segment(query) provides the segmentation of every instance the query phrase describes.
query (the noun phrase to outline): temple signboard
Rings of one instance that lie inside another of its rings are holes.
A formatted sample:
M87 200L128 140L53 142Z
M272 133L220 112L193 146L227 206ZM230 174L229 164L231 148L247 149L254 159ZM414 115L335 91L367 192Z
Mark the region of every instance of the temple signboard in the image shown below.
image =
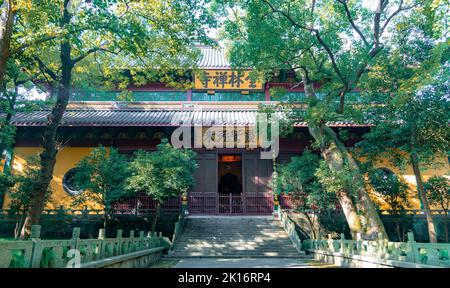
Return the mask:
M254 78L250 74L251 71L239 70L241 71L229 70L204 70L195 74L194 80L195 84L195 89L216 90L263 90L263 82Z

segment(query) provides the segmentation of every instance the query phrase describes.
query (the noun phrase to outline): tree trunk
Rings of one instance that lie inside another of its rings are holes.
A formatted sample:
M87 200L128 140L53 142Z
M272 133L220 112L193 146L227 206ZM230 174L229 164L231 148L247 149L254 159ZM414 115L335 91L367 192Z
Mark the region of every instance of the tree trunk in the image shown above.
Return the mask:
M308 213L309 212L305 212L303 213L308 222L308 223L310 226L310 228L312 235L311 234L313 240L320 239L317 236L317 234L315 228L314 222L310 217Z
M160 201L155 201L157 202L154 215L152 222L151 231L151 235L153 235L154 234L156 230L156 226L160 213L161 206Z
M347 150L344 145L337 137L334 131L330 128L324 125L318 125L315 123L308 123L310 134L319 144L322 156L328 164L328 166L333 173L338 173L344 171L346 164L351 169L352 177L356 180L353 182L356 187L356 191L350 191L350 189L341 190L337 195L353 237L355 237L356 233L361 233L363 238L373 239L377 233L381 233L387 240L387 234L379 216L364 186L363 180L364 178L359 169L358 165L351 154Z
M40 155L40 160L41 164L40 171L38 178L35 182L33 187L32 198L30 202L30 208L21 234L21 238L27 238L30 233L32 225L40 224L40 217L45 205L45 194L47 193L49 185L52 179L58 148L56 138L57 130L67 106L70 94L70 87L73 65L71 58L71 47L69 42L66 41L61 44L60 51L60 55L62 66L62 74L59 86L56 103L48 117L48 123L43 133L43 151Z
M6 72L7 64L8 60L10 56L10 46L13 29L14 23L15 14L15 10L13 7L14 4L12 0L5 0L1 6L0 23L0 87L3 87L3 83Z
M377 212L373 203L368 194L364 185L364 177L360 171L359 166L353 157L347 150L345 146L338 138L334 131L323 123L322 119L308 120L308 128L310 133L320 147L321 153L331 171L336 174L342 172L348 167L353 175L355 191L350 191L350 189L343 189L337 193L337 197L340 203L352 234L352 237L356 237L356 233L361 233L362 238L373 239L380 232L386 239L388 238L383 224ZM307 98L317 99L311 82L304 73L302 76Z
M411 162L416 180L418 193L422 203L424 213L425 213L428 229L429 239L431 243L437 243L436 231L432 216L431 211L426 195L420 170L419 165L418 157L415 151L412 151L410 154Z
M16 219L16 223L14 231L14 239L18 239L19 238L23 223L24 214L23 214L19 212L18 211Z

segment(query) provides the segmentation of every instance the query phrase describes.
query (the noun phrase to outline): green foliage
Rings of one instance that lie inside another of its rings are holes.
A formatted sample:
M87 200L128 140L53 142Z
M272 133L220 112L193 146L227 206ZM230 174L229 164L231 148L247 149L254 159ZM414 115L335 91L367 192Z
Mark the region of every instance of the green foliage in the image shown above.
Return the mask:
M6 173L0 172L0 195L3 195L11 190L9 189L14 186L16 181L15 177L11 175Z
M17 128L6 123L0 119L0 147L8 149L9 148L13 146ZM0 153L2 152L4 151L0 151Z
M27 159L26 164L22 172L17 172L14 177L15 184L9 191L9 195L11 200L10 207L9 207L12 213L18 214L22 215L28 212L30 203L32 197L33 191L33 186L39 175L40 171L40 162L37 156L32 156ZM44 203L47 203L51 201L51 196L52 192L51 188L48 188L45 198Z
M44 248L42 251L41 261L40 264L40 268L54 268L54 262L56 259L56 255L53 249L54 248Z
M364 140L358 144L363 155L368 157L369 161L376 161L386 157L397 167L404 167L406 158L401 154L404 152L417 154L422 168L431 168L442 165L447 165L446 157L450 143L450 128L447 123L450 115L450 103L448 99L449 92L448 87L448 79L444 80L442 74L449 69L444 67L436 76L434 80L425 86L420 87L413 93L401 93L391 98L386 105L370 112L375 125L370 132L364 135Z
M395 174L388 170L384 169L375 169L369 173L369 177L370 183L375 191L379 194L382 198L389 206L392 211L393 209L393 214L397 214L399 213L410 205L408 199L408 185L399 179Z
M11 261L9 267L10 268L28 268L27 266L27 262L26 260L24 251L16 250L15 250L11 252L12 254Z
M71 48L72 58L78 60L73 70L72 84L77 87L93 87L102 86L124 89L131 83L141 85L158 78L163 82L171 82L185 72L184 68L189 67L195 63L199 52L192 48L194 42L210 43L207 35L209 27L215 27L215 20L207 8L209 0L131 1L93 1L88 4L77 1L32 1L29 8L20 10L18 14L21 20L17 22L12 41L12 50L20 49L20 55L13 55L18 67L26 67L30 77L55 84L60 75L59 67L61 63L59 56L61 41L67 41ZM39 66L36 59L40 59L42 62ZM69 20L68 24L62 11Z
M157 151L151 153L140 150L135 155L135 159L130 163L131 176L129 177L127 187L132 190L138 192L143 192L162 203L169 198L176 197L185 192L194 185L194 172L198 165L195 160L195 153L191 150L173 148L166 139L163 139L161 144L157 145Z
M351 197L355 198L357 195L357 190L361 187L364 180L360 177L361 175L357 174L346 164L344 164L342 169L334 172L329 168L328 164L325 160L321 160L318 167L315 172L315 175L320 183L326 191L335 195L339 195L341 191L348 191Z
M104 147L100 146L91 151L89 155L81 159L76 168L76 172L74 176L74 184L81 189L80 193L74 195L73 205L78 205L89 202L103 206L107 216L111 211L113 202L129 195L129 191L125 190L125 182L129 174L127 169L128 163L125 156L120 154L116 149L112 148L108 149Z
M403 168L407 162L401 152L416 153L422 169L448 163L436 163L446 156L450 142L450 128L448 121L450 115L449 86L450 65L448 57L450 47L448 40L445 36L435 37L434 25L441 21L440 9L435 8L431 1L424 1L419 12L411 15L410 19L404 19L398 24L396 32L390 40L393 47L378 58L371 69L363 78L361 82L361 88L367 92L368 97L375 98L381 93L385 96L383 100L385 105L374 107L365 107L367 118L376 125L369 133L364 136L364 141L359 144L364 155L368 157L370 161L378 161L381 157L388 158L397 167Z
M431 204L438 206L444 210L444 211L448 211L450 207L450 180L443 176L434 176L429 178L427 182L424 185L427 196L430 203Z
M294 201L297 205L296 209L300 211L323 210L333 208L336 201L335 194L327 193L320 183L315 173L319 167L321 162L318 156L307 150L300 156L292 157L290 162L281 166L279 172L275 186L276 190L287 193L291 193L291 197L293 197Z

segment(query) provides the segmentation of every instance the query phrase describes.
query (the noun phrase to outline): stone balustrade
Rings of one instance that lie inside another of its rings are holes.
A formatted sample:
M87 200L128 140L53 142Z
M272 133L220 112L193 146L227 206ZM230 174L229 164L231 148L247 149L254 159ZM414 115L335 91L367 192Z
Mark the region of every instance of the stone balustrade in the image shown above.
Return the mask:
M349 256L356 255L377 258L383 260L390 260L445 267L450 267L450 244L444 243L424 243L414 242L413 232L408 233L408 242L391 242L381 236L376 240L372 241L361 240L359 233L356 240L345 239L344 233L340 235L341 239L332 239L330 235L328 239L317 240L311 239L303 241L303 247L306 251L311 250L330 252L335 253L345 256Z
M40 239L40 225L32 225L30 240L4 240L0 241L0 268L16 267L33 268L61 268L90 267L89 263L94 262L101 263L96 265L98 267L102 266L101 259L121 259L130 260L126 257L116 258L122 255L130 255L136 252L136 257L141 257L153 253L158 253L169 248L171 244L170 240L160 234L158 235L144 235L143 230L136 237L134 231L130 231L129 237L122 237L122 230L118 230L115 238L105 238L105 230L101 228L97 239L80 239L80 228L74 228L71 239L61 240L46 240Z
M283 227L288 234L290 238L298 252L302 252L302 242L296 230L296 226L294 222L289 218L288 214L284 212L284 213L279 210L278 209L279 212L278 217L281 222Z
M332 239L330 234L327 239L309 239L305 240L299 244L298 236L295 230L295 224L286 211L279 211L279 218L296 245L306 252L323 255L319 260L328 261L329 259L335 262L337 258L346 258L344 266L359 267L364 267L364 265L360 266L351 264L352 259L362 262L370 262L375 265L369 267L381 267L385 266L398 267L428 267L432 266L439 267L450 267L450 243L424 243L416 242L412 231L407 234L408 238L408 242L391 242L379 235L376 240L370 241L361 239L360 233L355 240L345 239L345 234L340 234L340 239Z

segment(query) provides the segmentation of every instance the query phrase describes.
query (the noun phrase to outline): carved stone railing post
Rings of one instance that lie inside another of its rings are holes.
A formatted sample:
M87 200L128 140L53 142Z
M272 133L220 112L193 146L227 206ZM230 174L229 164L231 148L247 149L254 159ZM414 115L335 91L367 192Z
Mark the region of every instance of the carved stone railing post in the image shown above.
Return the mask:
M80 227L74 227L72 232L71 245L71 249L78 249L79 242L80 238Z
M139 244L138 249L141 250L145 249L144 240L144 231L140 231L139 234Z
M356 254L358 255L362 255L362 240L361 233L356 233Z
M328 247L328 251L335 252L335 251L332 235L330 234L328 234L328 242L327 240Z
M117 253L115 256L123 254L122 253L122 237L123 231L122 229L118 229L117 231L116 240L117 249L116 253Z
M340 253L344 253L346 252L345 249L346 251L345 246L345 235L344 233L340 233Z
M40 266L41 259L43 250L42 245L42 241L40 238L41 230L41 226L39 225L32 225L30 233L30 238L33 243L32 254L30 263L29 263L31 268L39 268Z
M408 232L407 235L407 249L406 247L407 253L407 260L415 263L420 260L418 253L419 253L416 248L416 246L413 232Z
M98 251L98 259L103 259L105 256L105 252L106 246L104 242L105 236L105 229L101 228L100 230L99 228L98 237L99 242Z
M387 249L385 241L385 239L382 233L378 233L377 238L377 242L378 246L377 253L378 258L380 258L384 259L386 255L386 251Z
M128 253L136 251L137 248L135 244L135 238L134 240L135 236L135 232L134 230L130 230L129 237L130 244L129 245L128 244L129 248L126 252Z

